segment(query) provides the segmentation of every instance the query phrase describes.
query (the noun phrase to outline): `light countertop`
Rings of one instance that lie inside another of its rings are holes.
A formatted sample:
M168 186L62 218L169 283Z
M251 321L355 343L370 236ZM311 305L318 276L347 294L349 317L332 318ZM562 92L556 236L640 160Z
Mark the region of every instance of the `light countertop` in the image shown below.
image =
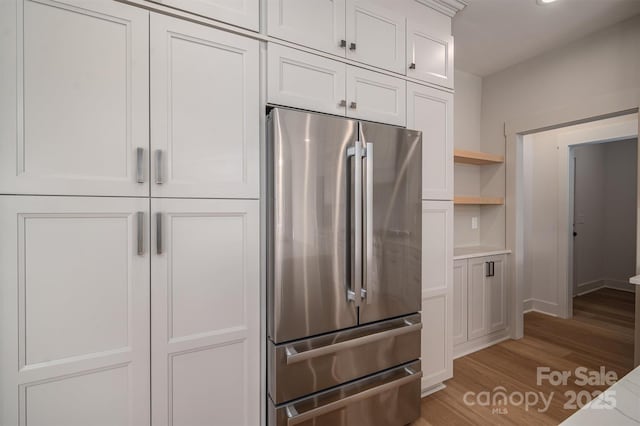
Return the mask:
M510 254L511 250L506 249L487 246L471 246L469 247L458 247L454 248L454 260L458 260L472 258L504 254Z

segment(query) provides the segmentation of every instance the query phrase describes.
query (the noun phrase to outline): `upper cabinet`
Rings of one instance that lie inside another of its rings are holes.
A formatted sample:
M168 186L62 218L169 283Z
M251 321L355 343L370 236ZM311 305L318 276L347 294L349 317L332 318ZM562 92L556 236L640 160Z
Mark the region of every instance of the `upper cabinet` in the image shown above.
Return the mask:
M345 24L345 0L267 0L267 15L268 35L344 57L346 47Z
M453 200L453 94L410 82L407 85L407 127L413 129L422 131L422 153L423 157L422 188L423 199L440 200Z
M407 24L407 59L408 65L407 72L407 76L410 77L446 87L453 88L453 78L454 74L453 63L453 37L448 33L437 34L437 31L431 31L428 25L408 19Z
M82 0L51 2L25 1L3 2L3 10L0 14L0 50L2 54L0 67L0 194L107 195L140 196L148 195L149 76L148 61L148 11L115 2L89 2Z
M259 4L260 0L149 0L157 3L162 4L216 20L255 31L259 31Z
M151 14L151 134L152 196L167 197L259 198L259 41L158 14Z
M269 103L305 109L356 118L404 126L406 122L406 82L402 79L355 67L340 62L297 50L270 43L268 47L268 78L267 98Z
M346 21L346 57L353 60L402 74L405 74L405 18L403 14L380 6L370 1L362 0L347 0Z

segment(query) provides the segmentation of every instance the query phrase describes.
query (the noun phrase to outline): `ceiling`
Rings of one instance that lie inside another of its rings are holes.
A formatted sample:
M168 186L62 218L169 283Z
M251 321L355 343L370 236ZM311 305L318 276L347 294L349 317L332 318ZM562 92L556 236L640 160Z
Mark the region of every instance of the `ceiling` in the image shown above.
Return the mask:
M539 6L535 0L469 0L469 5L454 17L453 26L453 33L455 37L455 54L456 68L481 76L489 75L547 51L624 20L640 13L640 0L558 0L554 3Z

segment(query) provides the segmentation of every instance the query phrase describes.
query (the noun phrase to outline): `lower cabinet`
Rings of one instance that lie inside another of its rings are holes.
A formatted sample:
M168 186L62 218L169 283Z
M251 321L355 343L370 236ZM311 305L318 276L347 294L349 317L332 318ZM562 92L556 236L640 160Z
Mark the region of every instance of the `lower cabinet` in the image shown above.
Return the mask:
M453 346L452 339L453 287L452 277L453 263L453 203L449 201L423 201L422 226L422 318L423 326L421 338L422 348L421 352L423 376L422 381L422 390L428 389L452 377L453 373Z
M454 261L454 292L453 336L455 346L467 345L466 352L473 351L473 342L478 342L478 350L492 341L486 337L494 333L506 330L508 326L506 301L507 297L507 289L505 281L506 255L498 255L458 260Z
M246 426L259 424L260 397L259 244L259 200L209 200L85 197L1 196L0 205L0 291L0 425L34 424L89 425L100 419L102 423L116 425L217 424Z

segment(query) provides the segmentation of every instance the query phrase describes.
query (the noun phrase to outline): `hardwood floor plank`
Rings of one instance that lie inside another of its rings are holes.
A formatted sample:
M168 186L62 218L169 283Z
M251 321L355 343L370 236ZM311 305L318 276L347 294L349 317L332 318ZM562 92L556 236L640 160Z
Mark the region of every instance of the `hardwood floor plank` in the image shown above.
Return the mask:
M592 392L607 389L609 385L578 385L574 374L577 367L584 367L589 371L598 371L602 365L606 371L614 371L620 379L633 368L633 344L635 309L634 293L610 289L602 289L574 298L574 317L566 320L534 312L525 314L523 340L509 340L458 359L454 361L454 378L446 382L446 388L422 399L422 417L411 426L468 425L557 425L576 410L564 406L571 398L565 392ZM546 411L542 402L528 408L523 404L468 405L465 401L478 402L476 398L480 393L488 391L490 396L499 387L504 388L508 396L516 393L552 397ZM565 385L554 385L547 381L537 384L537 367L548 367L553 371L568 371L572 373Z

